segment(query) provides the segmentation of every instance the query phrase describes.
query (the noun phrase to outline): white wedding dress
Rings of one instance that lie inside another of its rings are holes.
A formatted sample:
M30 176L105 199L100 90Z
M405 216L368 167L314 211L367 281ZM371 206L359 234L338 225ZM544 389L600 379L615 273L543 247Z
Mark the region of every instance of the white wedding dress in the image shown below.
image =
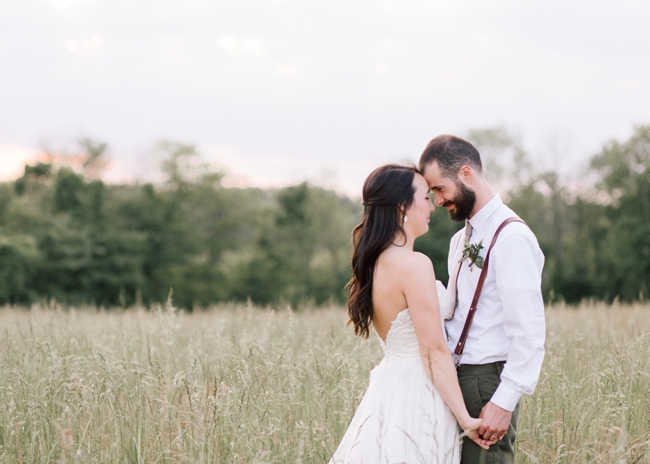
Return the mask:
M385 342L378 337L385 354L384 360L371 371L369 386L340 444L329 464L394 464L399 463L456 464L460 462L460 442L457 422L431 381L424 367L409 310L405 309L399 313L388 331ZM449 306L449 296L444 286L438 280L437 285L441 315L446 314Z

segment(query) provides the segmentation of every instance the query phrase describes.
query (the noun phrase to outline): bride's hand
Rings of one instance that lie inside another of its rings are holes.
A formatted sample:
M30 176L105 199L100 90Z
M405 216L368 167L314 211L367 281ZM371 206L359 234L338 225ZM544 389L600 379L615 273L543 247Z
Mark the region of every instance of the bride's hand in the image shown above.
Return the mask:
M463 424L463 436L466 436L472 440L478 445L482 448L487 450L492 443L489 441L484 439L479 436L479 428L482 422L482 419L475 418L471 418L466 424Z

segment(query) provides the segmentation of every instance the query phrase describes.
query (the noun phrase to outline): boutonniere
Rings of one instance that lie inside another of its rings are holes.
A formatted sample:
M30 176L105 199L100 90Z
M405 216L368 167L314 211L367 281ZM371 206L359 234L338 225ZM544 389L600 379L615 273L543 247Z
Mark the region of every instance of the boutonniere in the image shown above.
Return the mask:
M479 255L480 250L484 248L482 244L482 240L477 244L471 244L466 240L464 243L464 247L462 251L462 256L459 262L461 263L469 258L469 267L470 271L473 271L472 266L475 265L482 270L484 262L484 258Z

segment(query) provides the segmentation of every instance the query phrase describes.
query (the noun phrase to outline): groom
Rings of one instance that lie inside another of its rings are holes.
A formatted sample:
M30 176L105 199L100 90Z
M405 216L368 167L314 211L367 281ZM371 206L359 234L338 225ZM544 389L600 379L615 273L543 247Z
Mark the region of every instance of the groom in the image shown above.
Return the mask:
M545 326L544 308L541 292L541 276L544 258L535 236L527 226L515 221L503 228L491 252L487 275L458 368L459 381L469 414L484 419L478 433L493 444L487 452L470 440L464 439L461 464L514 463L514 443L521 395L532 393L537 383L544 354ZM431 140L420 157L419 168L435 197L435 205L446 207L452 220L466 222L466 227L455 234L451 241L448 261L451 287L455 278L457 293L456 302L446 326L449 347L453 352L461 336L481 271L481 260L464 260L458 270L457 264L461 258L466 235L471 245L483 244L478 256L484 257L496 231L503 221L516 215L493 191L483 175L480 155L472 144L456 136L442 135Z

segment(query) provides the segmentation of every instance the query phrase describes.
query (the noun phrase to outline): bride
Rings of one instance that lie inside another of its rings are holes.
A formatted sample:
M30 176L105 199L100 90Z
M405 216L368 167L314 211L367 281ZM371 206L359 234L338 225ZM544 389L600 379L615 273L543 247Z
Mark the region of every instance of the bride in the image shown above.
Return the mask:
M362 221L353 231L353 277L349 284L348 313L356 335L367 338L373 327L386 356L371 372L369 386L330 464L358 463L460 463L460 438L457 422L469 437L486 450L490 443L477 436L481 420L470 417L463 401L454 365L445 340L440 305L449 306L449 298L443 285L436 281L432 262L424 255L413 251L413 240L428 231L429 215L435 208L428 198L428 184L413 166L385 165L373 171L363 185L364 212Z

